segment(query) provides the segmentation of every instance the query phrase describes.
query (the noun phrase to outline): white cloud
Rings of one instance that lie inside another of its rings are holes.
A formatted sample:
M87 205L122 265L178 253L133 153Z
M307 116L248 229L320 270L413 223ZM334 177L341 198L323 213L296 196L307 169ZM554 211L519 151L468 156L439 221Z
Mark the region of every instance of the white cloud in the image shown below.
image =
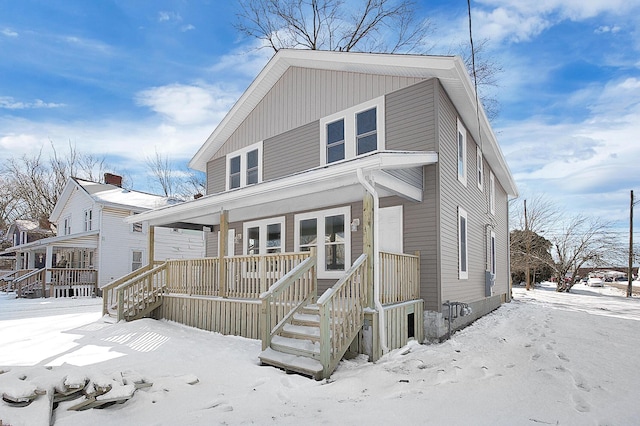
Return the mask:
M582 21L603 14L611 16L626 17L633 16L640 8L637 2L631 2L624 0L541 0L533 1L511 0L478 0L472 15L478 35L483 38L489 38L494 41L505 40L516 42L527 41L536 36L546 29L565 20ZM621 26L616 25L612 26L602 26L595 32L617 32L621 30Z
M136 96L136 102L140 105L149 107L171 123L182 125L209 123L220 120L240 95L234 90L218 86L203 84L195 85L172 84L165 86L155 87L141 91Z
M605 26L600 26L594 30L594 33L598 34L609 33L616 33L620 31L621 27L616 25L612 26L604 25Z
M181 31L184 32L190 31L195 29L195 26L191 24L189 24L181 27Z
M37 99L31 102L27 102L17 101L12 97L0 96L0 109L18 110L25 109L57 108L66 106L64 105L66 104L49 102L44 102L43 100Z
M263 69L265 65L273 56L274 52L261 41L255 39L251 44L242 46L221 57L217 63L211 69L215 73L223 72L231 72L252 79Z
M9 28L4 28L0 33L8 37L18 37L18 33L13 30L12 30Z
M158 12L158 22L162 22L175 21L179 22L182 21L182 17L177 13L169 11L162 11Z

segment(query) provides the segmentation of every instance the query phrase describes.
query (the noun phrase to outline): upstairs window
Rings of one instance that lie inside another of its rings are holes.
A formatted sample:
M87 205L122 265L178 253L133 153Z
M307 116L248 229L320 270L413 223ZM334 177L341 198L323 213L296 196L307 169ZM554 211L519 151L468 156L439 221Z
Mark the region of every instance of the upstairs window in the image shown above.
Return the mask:
M327 150L326 155L327 163L330 163L345 159L345 148L344 125L344 118L327 125Z
M356 122L357 132L356 137L357 155L361 155L373 151L377 150L377 131L376 108L372 108L372 109L356 114Z
M477 147L477 183L478 189L483 192L484 180L484 175L483 156L480 147Z
M71 218L72 217L68 216L63 219L63 235L70 235L71 233Z
M133 222L132 225L131 231L134 233L142 233L143 231L143 226L142 222ZM138 214L139 213L133 212L131 213L134 215Z
M378 150L384 150L384 97L380 97L320 119L321 144L321 164L328 164L342 160L346 160Z
M262 141L227 155L226 159L227 165L227 178L226 189L228 190L243 187L261 182L262 178Z
M465 187L467 184L467 161L466 154L467 156L466 139L467 135L466 130L462 123L458 118L457 125L457 173L458 179Z
M21 231L20 236L20 244L26 244L27 242L27 232L25 231Z
M92 210L85 210L84 213L84 231L91 231L92 229Z
M492 171L490 171L489 188L489 198L490 210L491 214L495 215L495 179L494 175Z

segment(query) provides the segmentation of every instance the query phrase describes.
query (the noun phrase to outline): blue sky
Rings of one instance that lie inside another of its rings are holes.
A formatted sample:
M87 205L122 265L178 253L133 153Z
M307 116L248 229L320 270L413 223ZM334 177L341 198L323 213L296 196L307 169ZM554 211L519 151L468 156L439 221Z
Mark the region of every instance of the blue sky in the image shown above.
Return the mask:
M158 1L0 0L0 160L49 149L50 141L63 153L71 141L79 152L104 155L117 172L125 174L135 189L150 189L143 162L157 151L170 157L178 168L185 165L270 57L271 52L234 30L236 2L162 0ZM471 2L474 40L489 39L487 54L499 61L503 68L495 94L500 103L500 113L493 126L523 197L544 194L566 211L598 216L624 224L628 219L629 189L640 196L640 0L483 0ZM468 37L466 0L418 1L420 12L435 25L432 54L449 54Z

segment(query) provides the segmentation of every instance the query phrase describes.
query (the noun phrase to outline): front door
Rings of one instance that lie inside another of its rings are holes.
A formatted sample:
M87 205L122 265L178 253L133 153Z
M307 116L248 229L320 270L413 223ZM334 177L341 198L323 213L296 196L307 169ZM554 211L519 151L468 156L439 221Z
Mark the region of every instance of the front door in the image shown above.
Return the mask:
M403 253L403 210L402 205L378 209L379 211L379 218L378 222L379 226L379 236L380 240L378 246L380 251L392 253Z

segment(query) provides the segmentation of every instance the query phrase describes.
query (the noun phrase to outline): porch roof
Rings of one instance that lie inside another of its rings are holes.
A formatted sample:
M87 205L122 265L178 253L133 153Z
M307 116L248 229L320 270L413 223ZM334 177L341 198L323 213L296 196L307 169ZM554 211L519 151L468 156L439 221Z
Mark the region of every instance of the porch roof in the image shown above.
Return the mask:
M362 200L365 191L358 178L357 171L361 170L374 185L380 196L390 196L395 195L416 201L422 201L422 189L387 172L388 170L409 169L437 163L438 157L436 152L396 151L384 151L374 153L358 158L316 168L284 177L221 193L213 194L179 204L156 209L125 218L128 223L147 221L151 226L165 226L196 229L219 224L221 211L226 211L230 222L248 220L300 211L317 209Z
M61 245L68 247L76 247L97 248L99 230L94 230L68 235L58 236L37 240L33 242L19 245L8 248L2 252L7 254L20 252L35 251L38 249L44 249L48 246Z

